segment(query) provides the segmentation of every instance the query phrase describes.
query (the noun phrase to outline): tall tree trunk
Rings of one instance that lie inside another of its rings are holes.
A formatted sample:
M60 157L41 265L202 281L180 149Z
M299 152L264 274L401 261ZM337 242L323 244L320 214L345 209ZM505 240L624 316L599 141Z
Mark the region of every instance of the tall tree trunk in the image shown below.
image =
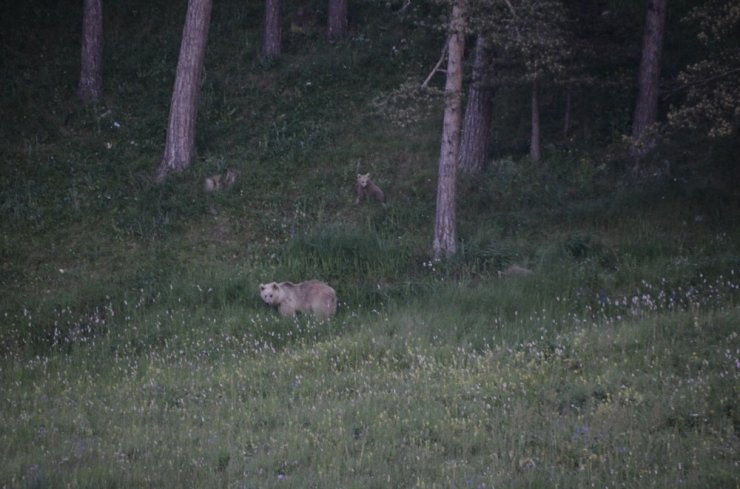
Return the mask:
M481 174L489 157L490 149L490 136L493 110L492 101L495 92L489 83L490 77L492 49L485 35L480 33L477 38L474 56L472 79L468 92L467 102L464 116L460 150L459 169L461 173L472 176L476 176Z
M158 170L156 180L161 183L172 171L181 171L189 166L195 156L195 142L197 111L200 91L200 84L203 67L212 4L212 0L189 0L172 98L164 154Z
M327 30L327 37L331 40L338 40L346 36L348 32L348 0L329 0L329 4Z
M660 78L662 51L665 26L667 0L647 0L647 9L641 59L638 76L638 90L633 119L630 151L634 161L634 170L638 169L640 161L654 146L654 139L649 133L651 127L657 120L659 80Z
M103 23L102 0L84 0L83 9L83 25L81 51L81 70L78 91L78 95L84 104L97 102L102 95L103 67Z
M281 0L265 0L265 8L264 31L263 46L262 53L267 58L274 58L281 55L282 45Z
M541 135L540 118L539 95L539 87L538 81L536 77L532 84L531 109L531 131L530 154L531 161L538 162L541 158Z
M448 43L448 60L445 91L445 105L439 164L433 252L434 259L450 258L456 251L456 184L457 172L456 165L459 153L461 116L461 92L462 88L465 24L463 4L464 0L458 0L453 4L450 22L450 29Z
M566 88L566 93L564 113L563 126L563 131L562 136L564 140L567 140L570 134L572 122L572 94L571 87L569 84Z

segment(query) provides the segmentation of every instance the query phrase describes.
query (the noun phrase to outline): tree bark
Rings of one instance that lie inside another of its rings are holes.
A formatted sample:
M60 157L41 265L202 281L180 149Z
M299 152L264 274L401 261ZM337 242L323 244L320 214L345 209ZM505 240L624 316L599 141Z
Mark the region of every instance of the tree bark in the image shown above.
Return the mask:
M97 102L102 95L103 67L103 23L102 0L84 0L83 11L83 25L81 49L81 70L78 91L79 98L85 104Z
M563 124L563 132L562 134L563 140L567 140L570 135L571 128L572 124L572 97L571 86L566 87L564 115Z
M541 132L540 119L539 96L539 88L537 79L535 79L532 84L531 109L531 131L530 154L531 161L537 162L541 160Z
M281 4L281 0L265 0L265 8L264 31L263 46L262 53L267 59L281 56L282 46Z
M200 91L200 84L203 67L212 4L212 0L189 0L172 98L164 154L158 170L156 180L161 183L172 171L181 171L190 165L195 156L195 142L197 111Z
M329 40L338 40L346 36L348 32L348 0L329 0L329 4L327 28L327 36Z
M450 24L447 72L445 90L445 105L439 164L433 254L435 260L452 257L456 252L456 190L457 164L460 142L461 108L461 94L462 86L465 25L463 0L458 0L453 4Z
M489 83L490 76L492 49L485 35L481 33L477 37L471 83L469 89L464 117L460 150L459 169L461 173L471 176L481 175L490 153L490 137L493 109L492 101L495 91Z
M666 8L667 0L647 0L647 8L646 19L638 78L638 90L633 119L630 152L634 162L634 170L638 169L640 161L654 146L654 140L648 131L657 120L659 82L661 69L661 63L666 14Z

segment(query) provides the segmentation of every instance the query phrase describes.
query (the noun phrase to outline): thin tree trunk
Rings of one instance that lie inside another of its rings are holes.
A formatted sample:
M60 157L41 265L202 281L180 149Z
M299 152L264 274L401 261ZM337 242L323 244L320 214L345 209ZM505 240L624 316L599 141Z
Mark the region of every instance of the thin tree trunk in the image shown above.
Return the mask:
M654 139L649 133L649 129L657 122L659 80L660 78L662 53L665 25L667 0L647 0L647 9L641 59L638 76L638 90L633 119L630 151L634 161L634 170L638 169L640 161L654 146Z
M197 112L200 89L200 84L204 61L212 2L211 0L189 0L172 98L164 154L158 170L156 180L161 183L172 171L181 171L190 165L195 156L195 141Z
M281 5L281 0L265 0L265 17L264 22L263 55L267 58L274 58L281 56L282 44Z
M563 127L563 131L562 136L564 140L567 140L570 134L572 122L571 123L572 115L572 94L570 84L566 88L566 95L564 113Z
M346 36L348 31L348 0L329 0L328 20L327 29L327 36L329 40L338 40Z
M445 93L445 106L440 154L433 250L434 259L450 258L456 251L456 165L459 153L461 116L461 96L463 72L464 36L465 25L463 4L464 0L458 0L453 4L450 25L448 59Z
M531 116L531 131L530 154L531 161L538 162L541 158L541 138L540 119L539 96L539 92L538 81L535 79L532 84Z
M481 175L490 153L490 136L493 110L492 101L495 92L488 82L490 78L491 60L491 47L485 35L481 33L477 38L474 56L472 79L469 88L461 138L459 169L461 173L472 176Z
M83 26L81 50L81 70L78 91L78 95L84 104L97 102L102 95L103 67L103 21L102 0L84 0L83 11Z

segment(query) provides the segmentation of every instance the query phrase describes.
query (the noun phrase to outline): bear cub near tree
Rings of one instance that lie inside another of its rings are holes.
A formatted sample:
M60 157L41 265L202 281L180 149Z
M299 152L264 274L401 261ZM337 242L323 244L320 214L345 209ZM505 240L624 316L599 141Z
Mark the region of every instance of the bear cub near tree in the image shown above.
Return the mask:
M376 198L379 202L384 203L385 201L385 196L383 192L375 183L370 180L370 172L364 175L360 174L357 175L357 183L356 188L357 196L355 204L359 204L361 200L372 197Z
M337 305L336 291L326 283L316 280L310 280L296 284L291 282L274 282L266 284L260 284L260 296L265 303L272 306L277 306L279 313L283 316L294 316L298 312L306 314L312 314L320 319L328 319L336 313Z
M227 169L224 174L217 174L207 177L204 182L204 190L207 192L214 192L230 188L235 182L239 174L238 170L231 169Z

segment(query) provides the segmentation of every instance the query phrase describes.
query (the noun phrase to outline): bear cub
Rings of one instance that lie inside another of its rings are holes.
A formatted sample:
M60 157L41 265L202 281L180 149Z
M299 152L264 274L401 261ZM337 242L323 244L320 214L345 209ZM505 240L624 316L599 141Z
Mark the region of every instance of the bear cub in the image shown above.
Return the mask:
M224 190L230 188L235 183L239 173L237 170L231 169L227 169L224 174L217 174L207 177L204 181L204 190L209 193Z
M260 284L260 296L265 303L272 306L277 306L279 313L283 316L294 316L298 312L306 314L312 314L320 319L328 319L336 313L337 305L337 298L335 290L326 283L316 280L310 280L296 284L291 282L273 282L266 284Z
M373 197L383 204L385 201L385 197L384 193L370 178L370 172L364 175L360 174L357 175L357 183L356 187L357 197L354 204L359 204L361 200L372 197Z

